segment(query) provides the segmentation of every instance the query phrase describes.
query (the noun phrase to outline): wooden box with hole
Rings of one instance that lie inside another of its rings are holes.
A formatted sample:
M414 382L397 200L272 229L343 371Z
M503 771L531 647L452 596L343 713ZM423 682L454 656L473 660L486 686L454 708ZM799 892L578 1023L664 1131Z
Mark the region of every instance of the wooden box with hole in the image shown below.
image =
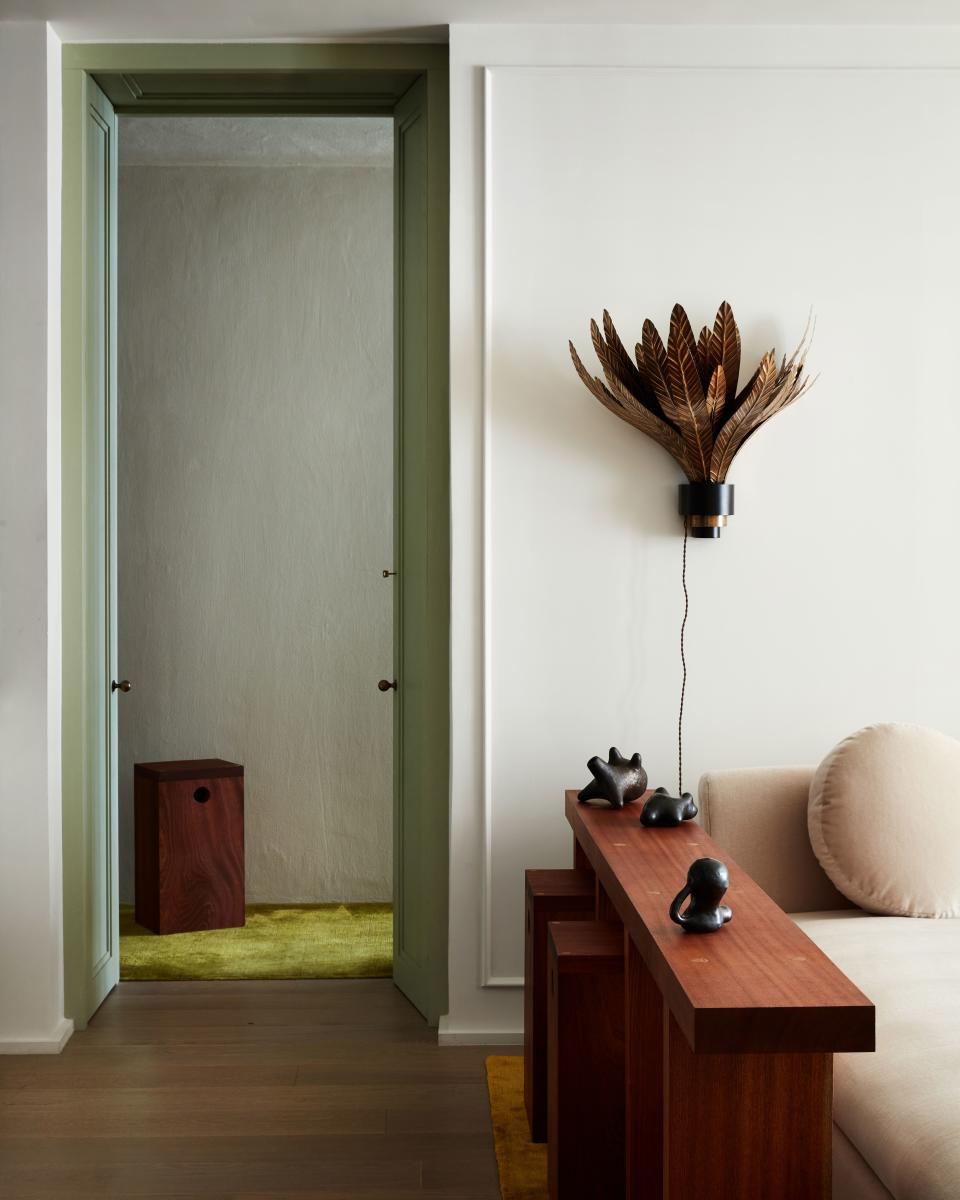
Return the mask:
M216 758L134 764L135 848L135 894L137 923L159 934L237 927L245 924L244 833L244 766Z

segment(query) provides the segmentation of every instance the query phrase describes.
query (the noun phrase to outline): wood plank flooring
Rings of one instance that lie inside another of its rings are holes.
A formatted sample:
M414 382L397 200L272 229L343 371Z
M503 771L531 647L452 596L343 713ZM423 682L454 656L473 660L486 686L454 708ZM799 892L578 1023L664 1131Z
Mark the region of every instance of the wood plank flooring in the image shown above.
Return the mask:
M106 1002L85 1032L75 1034L61 1056L0 1057L0 1196L5 1200L172 1200L313 1200L415 1200L499 1200L483 1062L496 1048L438 1048L435 1035L388 980L180 983L123 983Z

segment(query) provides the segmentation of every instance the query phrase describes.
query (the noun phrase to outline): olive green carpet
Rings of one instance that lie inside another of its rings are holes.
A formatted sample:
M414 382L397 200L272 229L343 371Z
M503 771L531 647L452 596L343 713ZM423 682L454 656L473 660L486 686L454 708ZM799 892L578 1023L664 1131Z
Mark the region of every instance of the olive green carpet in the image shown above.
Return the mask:
M124 981L175 980L314 979L391 977L392 971L392 905L369 903L365 904L247 905L245 927L201 932L158 935L136 924L132 906L120 906L120 978Z
M485 1059L492 1121L502 1200L548 1200L547 1145L531 1143L524 1101L523 1056L492 1056Z

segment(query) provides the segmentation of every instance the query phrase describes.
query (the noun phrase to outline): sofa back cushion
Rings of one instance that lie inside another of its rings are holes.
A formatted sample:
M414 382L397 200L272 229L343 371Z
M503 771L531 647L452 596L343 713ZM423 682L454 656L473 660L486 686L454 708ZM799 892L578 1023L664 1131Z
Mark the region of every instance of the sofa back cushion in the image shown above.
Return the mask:
M786 912L809 912L851 908L850 902L839 894L818 863L812 849L807 830L807 809L813 767L779 767L713 771L701 777L699 789L700 822L711 836Z
M880 724L861 729L835 747L816 770L810 788L808 818L810 841L821 866L838 890L851 901L870 912L915 917L960 917L960 742L934 730L907 724Z

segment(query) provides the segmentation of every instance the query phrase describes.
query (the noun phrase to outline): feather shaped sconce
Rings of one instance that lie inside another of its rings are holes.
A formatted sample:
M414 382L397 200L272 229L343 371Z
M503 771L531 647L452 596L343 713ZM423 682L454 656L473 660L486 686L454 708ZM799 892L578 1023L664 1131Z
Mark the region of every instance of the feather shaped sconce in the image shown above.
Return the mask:
M673 307L666 347L651 319L644 322L641 341L635 346L635 362L625 350L608 312L604 311L602 332L595 321L591 321L591 338L605 378L590 376L571 341L569 348L575 369L586 387L609 411L646 434L671 454L689 480L680 486L680 510L693 537L717 538L733 511L733 485L725 482L733 460L748 439L768 420L799 398L814 382L805 373L805 359L809 344L809 326L796 350L777 367L775 350L766 353L744 387L738 391L742 341L729 303L721 303L712 328L705 326L696 339L686 312L679 303Z

